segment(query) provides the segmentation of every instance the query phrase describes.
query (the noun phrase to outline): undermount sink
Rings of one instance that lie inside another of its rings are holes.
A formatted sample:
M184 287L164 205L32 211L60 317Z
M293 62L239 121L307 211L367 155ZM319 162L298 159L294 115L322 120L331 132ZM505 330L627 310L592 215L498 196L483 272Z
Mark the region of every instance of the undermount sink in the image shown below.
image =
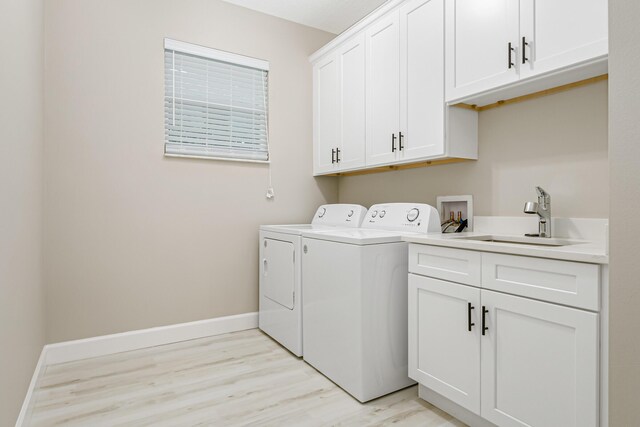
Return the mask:
M544 246L556 247L574 245L583 242L577 242L569 240L553 238L530 237L524 236L522 237L512 236L481 235L483 236L456 237L455 239L462 240L479 241L484 242L503 243L529 245Z

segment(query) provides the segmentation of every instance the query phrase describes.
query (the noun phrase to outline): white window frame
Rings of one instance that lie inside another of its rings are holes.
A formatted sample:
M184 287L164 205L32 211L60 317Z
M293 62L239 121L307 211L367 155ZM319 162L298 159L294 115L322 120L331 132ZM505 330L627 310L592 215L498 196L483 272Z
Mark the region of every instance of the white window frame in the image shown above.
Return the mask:
M194 55L214 60L257 69L269 72L269 62L264 60L220 50L168 38L164 38L164 50L171 50ZM166 148L166 138L164 144L164 157L192 158L197 159L218 160L236 162L253 163L270 164L270 157L269 118L269 109L268 92L266 109L267 126L266 130L267 138L267 160L248 159L228 157L220 157L200 155L185 154L167 153ZM267 83L269 77L267 74Z

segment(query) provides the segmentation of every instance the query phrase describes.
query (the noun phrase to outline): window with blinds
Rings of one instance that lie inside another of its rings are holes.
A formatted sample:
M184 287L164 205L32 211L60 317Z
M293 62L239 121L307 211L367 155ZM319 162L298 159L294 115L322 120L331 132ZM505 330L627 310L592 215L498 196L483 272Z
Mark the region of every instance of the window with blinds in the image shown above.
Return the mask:
M165 39L165 155L251 161L269 161L268 140L268 62L244 56L177 41Z

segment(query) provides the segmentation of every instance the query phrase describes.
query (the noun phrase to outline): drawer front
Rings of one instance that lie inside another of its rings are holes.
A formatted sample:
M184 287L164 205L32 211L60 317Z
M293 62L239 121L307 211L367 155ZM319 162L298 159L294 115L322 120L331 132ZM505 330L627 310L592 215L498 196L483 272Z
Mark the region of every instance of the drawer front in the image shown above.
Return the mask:
M598 265L546 259L489 253L482 253L482 287L507 293L595 311L599 309L599 283L600 273Z
M425 245L415 244L411 244L409 248L409 272L434 278L470 285L480 286L481 274L481 253L479 252Z

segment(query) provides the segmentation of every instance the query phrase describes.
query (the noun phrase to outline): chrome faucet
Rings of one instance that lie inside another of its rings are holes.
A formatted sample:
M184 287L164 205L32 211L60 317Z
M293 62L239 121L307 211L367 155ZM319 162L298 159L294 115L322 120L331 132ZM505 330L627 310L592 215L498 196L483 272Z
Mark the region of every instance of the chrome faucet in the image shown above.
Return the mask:
M539 217L539 234L526 234L526 236L535 237L543 237L550 238L552 234L551 223L551 199L549 194L545 190L538 186L536 190L538 194L538 202L526 202L524 208L524 213L531 214L537 214Z

